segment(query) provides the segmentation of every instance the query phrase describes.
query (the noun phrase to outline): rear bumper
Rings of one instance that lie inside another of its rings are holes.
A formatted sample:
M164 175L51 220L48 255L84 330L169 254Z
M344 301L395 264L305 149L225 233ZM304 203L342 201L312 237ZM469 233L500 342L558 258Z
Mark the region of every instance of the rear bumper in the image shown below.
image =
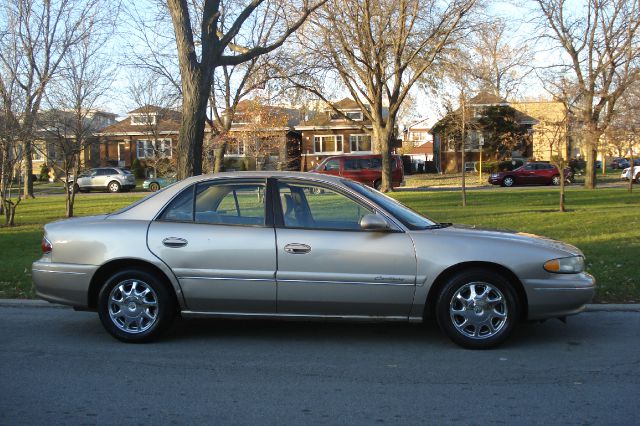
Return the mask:
M37 296L46 301L68 305L80 308L88 308L88 293L91 279L98 267L94 265L61 264L39 261L32 263L32 278Z
M528 319L535 320L566 316L581 312L587 304L591 302L595 293L595 278L589 274L585 273L580 274L560 275L556 279L533 280L525 280L525 286L528 298L529 312Z

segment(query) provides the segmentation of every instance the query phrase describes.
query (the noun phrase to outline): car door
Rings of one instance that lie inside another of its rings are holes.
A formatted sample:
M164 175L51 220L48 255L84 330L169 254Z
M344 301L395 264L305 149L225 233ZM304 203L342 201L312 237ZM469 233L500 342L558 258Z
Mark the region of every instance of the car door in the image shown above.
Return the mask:
M97 169L95 175L91 177L91 187L95 189L99 189L106 188L108 182L107 181L108 178L112 169Z
M188 310L198 312L252 314L274 314L276 310L276 284L275 280L276 262L275 234L271 218L266 216L266 180L226 180L216 179L196 184L185 190L171 202L158 218L151 223L148 233L148 243L150 250L169 266L179 280Z
M517 169L517 183L527 185L531 184L536 183L536 175L535 164L529 163L522 166L521 168Z
M79 175L78 178L77 183L80 188L91 188L94 176L97 174L97 169L93 169Z
M278 292L278 313L297 315L377 317L407 317L412 304L416 281L416 258L411 238L398 228L384 232L365 231L360 228L359 221L364 215L374 213L371 207L347 195L335 187L293 179L280 179L278 183L278 194L276 202L276 233L278 260L277 280Z

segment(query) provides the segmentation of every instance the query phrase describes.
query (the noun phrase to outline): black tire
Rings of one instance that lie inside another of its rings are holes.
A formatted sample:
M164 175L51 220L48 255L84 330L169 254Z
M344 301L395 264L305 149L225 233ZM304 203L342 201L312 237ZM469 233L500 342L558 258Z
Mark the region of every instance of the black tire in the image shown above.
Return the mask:
M503 181L502 185L506 187L512 187L515 183L515 178L511 176L506 176L503 180Z
M129 343L139 343L151 341L164 333L172 323L176 313L175 299L169 286L164 280L152 273L138 269L125 269L115 274L108 279L100 291L98 299L98 311L99 317L105 329L116 339ZM151 291L145 295L139 289L150 289ZM155 301L155 305L151 305L151 301Z
M80 193L80 187L76 184L69 183L68 188L69 192L74 192L77 194L79 191Z
M638 184L640 184L640 173L639 173L636 175L635 182Z
M561 185L560 184L560 177L559 175L555 175L552 177L551 184L555 186Z
M440 328L453 342L465 348L472 349L487 349L496 347L508 338L519 319L520 313L520 307L514 290L509 281L499 274L490 270L480 269L472 269L455 274L449 279L441 291L436 302L436 317ZM470 293L473 286L474 292ZM478 295L474 299L473 294Z
M379 179L375 181L374 180L373 186L376 190L380 190L381 186L381 180Z
M120 192L121 188L121 185L116 181L110 181L107 186L107 190L112 193L115 193Z
M160 189L160 185L156 182L153 182L149 184L149 190L152 192L158 191Z

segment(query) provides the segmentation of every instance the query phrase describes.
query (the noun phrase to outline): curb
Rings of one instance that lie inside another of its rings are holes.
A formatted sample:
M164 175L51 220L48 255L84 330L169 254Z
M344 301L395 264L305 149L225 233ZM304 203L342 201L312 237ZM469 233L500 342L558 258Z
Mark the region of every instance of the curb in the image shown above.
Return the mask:
M15 308L42 308L65 309L72 309L68 306L49 302L43 300L27 299L0 299L0 308L4 307ZM586 305L584 312L640 312L640 304L634 304L590 304Z

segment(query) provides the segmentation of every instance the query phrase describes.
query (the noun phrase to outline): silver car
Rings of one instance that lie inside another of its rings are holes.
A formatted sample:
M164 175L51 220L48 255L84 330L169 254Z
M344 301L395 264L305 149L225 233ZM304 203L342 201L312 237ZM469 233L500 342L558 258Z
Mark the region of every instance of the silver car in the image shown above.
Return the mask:
M77 180L72 177L69 179L68 186L69 190L88 192L92 190L106 190L112 193L134 189L136 185L135 176L128 170L116 167L102 167L88 170L80 174Z
M289 172L246 172L193 177L167 187L113 214L72 219L45 225L42 258L33 263L33 279L38 296L49 301L97 311L106 330L121 341L132 342L151 340L165 331L177 314L187 317L342 319L420 322L434 317L443 331L456 343L467 348L489 348L504 342L519 321L562 317L580 312L594 295L595 279L584 271L584 256L577 247L529 234L489 231L431 221L372 188L335 176Z

